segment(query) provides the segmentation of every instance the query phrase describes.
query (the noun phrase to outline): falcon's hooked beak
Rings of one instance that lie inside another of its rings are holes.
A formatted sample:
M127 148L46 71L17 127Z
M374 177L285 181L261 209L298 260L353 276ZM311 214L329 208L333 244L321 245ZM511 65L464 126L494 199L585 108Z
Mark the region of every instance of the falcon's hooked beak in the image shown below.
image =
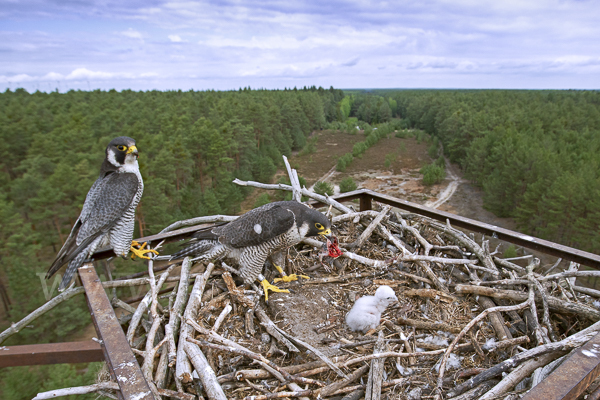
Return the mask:
M134 145L132 146L130 146L127 151L126 154L131 154L133 153L137 158L138 154L138 150L136 146Z
M327 229L320 232L319 231L319 235L323 236L331 240L333 236L332 235L331 229Z

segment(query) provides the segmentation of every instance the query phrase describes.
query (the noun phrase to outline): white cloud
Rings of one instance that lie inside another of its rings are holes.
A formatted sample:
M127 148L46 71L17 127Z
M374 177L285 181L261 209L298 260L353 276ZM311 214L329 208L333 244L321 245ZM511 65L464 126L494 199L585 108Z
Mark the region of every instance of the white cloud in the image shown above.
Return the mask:
M18 74L20 75L8 76L0 75L0 81L3 82L29 82L34 81L37 79L34 77L30 76L26 74Z
M39 79L42 81L57 81L65 79L65 76L61 74L54 72L50 72Z
M121 34L122 35L127 37L136 39L143 40L143 36L141 32L138 31L131 28L128 29L128 30L120 32Z
M111 73L99 71L92 71L85 68L78 68L73 70L70 74L66 76L66 79L71 80L82 80L97 79L101 80L113 78L117 76L118 74Z
M178 35L167 35L171 42L179 43L177 42L183 42L182 38Z
M93 71L86 68L76 68L70 73L66 75L54 72L50 72L42 76L31 76L27 74L21 74L10 76L0 75L0 81L5 82L12 82L19 83L23 82L70 81L106 81L114 79L136 79L155 78L160 76L160 74L155 72L145 72L136 74L128 72L117 72Z

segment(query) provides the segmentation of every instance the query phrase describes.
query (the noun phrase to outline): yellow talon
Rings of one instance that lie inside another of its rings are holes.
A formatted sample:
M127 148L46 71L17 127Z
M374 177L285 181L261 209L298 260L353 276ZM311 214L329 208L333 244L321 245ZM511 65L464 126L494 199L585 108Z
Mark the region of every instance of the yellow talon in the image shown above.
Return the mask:
M261 283L263 287L265 295L265 301L268 301L268 290L270 290L273 292L285 293L289 293L289 290L285 289L281 289L271 284L265 279L264 278L261 282Z
M276 278L275 277L274 282L278 282L282 281L285 282L289 282L298 280L299 277L306 279L310 279L310 277L305 275L302 275L292 274L290 275L284 275L280 278Z
M308 276L304 275L299 275L295 274L287 275L286 274L280 266L274 264L276 268L278 271L282 276L281 278L276 278L275 277L274 282L278 282L282 281L285 282L289 282L298 280L298 277L301 277L305 279L310 279Z
M148 253L152 253L156 255L160 254L156 250L152 249L145 249L147 242L140 244L136 241L132 241L131 245L130 250L133 254L131 256L132 259L135 259L136 256L140 258L146 259L150 259L150 257L145 255ZM139 248L134 247L134 246L138 246Z

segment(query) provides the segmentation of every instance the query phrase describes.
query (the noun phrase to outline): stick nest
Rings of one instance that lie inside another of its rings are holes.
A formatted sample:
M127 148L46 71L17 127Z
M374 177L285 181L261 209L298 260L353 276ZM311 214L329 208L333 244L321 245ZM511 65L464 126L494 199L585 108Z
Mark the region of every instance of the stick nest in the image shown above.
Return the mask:
M228 289L227 279L218 263L208 279L194 322L207 331L212 330L213 336L196 331L192 337L202 350L227 398L272 398L282 391L293 397L342 396L365 389L373 399L372 381L378 379L382 398L446 398L450 395L458 395L472 387L455 390L467 379L499 365L502 361L533 348L561 340L591 325L596 311L592 297L576 292L569 278L544 279L538 260L532 257L514 261L502 260L497 252L490 253L488 241L484 238L478 243L472 236L419 215L403 214L383 208L385 215L361 243L360 238L381 211L371 211L336 217L342 222L334 222L344 256L336 259L327 256L323 248L310 241L287 250L285 271L289 274L308 275L311 279L279 284L279 288L289 288L290 293L270 293L267 306L261 293L237 288L235 294ZM350 331L345 324L345 316L359 297L373 294L380 285L389 285L396 292L399 302L386 310L378 327L365 334ZM205 343L226 344L223 340L233 341L293 375L314 380L312 384L292 385L259 360L226 348L210 347ZM495 322L488 316L476 321L470 329L464 330L486 308L523 303L532 290L538 307L525 307L517 311L490 314L495 316ZM192 379L179 385L177 374L173 368L165 385L196 395L206 395L201 379ZM374 353L393 352L398 354L382 358L382 372L379 377L368 376L377 358ZM134 342L141 348L150 325L150 321L140 324ZM283 343L265 328L272 321L293 344ZM525 377L517 388L505 388L521 393L531 385L531 378ZM351 381L336 373L323 359L336 364L346 376L358 375ZM264 274L271 283L277 275L267 262ZM482 287L492 291L505 290L508 294L479 293L472 288ZM577 309L556 309L556 302L564 305L579 304ZM267 318L257 319L257 310L266 310ZM168 348L166 343L158 351L156 360ZM204 265L196 265L191 270L204 272ZM158 345L162 337L158 333L154 343ZM486 287L488 281L503 282ZM167 306L162 306L166 317L169 311ZM472 399L482 394L473 392Z

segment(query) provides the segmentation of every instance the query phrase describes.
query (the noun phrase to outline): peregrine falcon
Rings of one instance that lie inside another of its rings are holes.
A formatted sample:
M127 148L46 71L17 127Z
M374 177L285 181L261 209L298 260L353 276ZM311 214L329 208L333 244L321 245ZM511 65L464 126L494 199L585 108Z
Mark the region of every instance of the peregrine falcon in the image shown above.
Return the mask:
M279 201L261 206L244 214L234 221L218 226L196 232L193 237L194 243L176 254L172 255L171 260L187 256L198 256L196 260L209 260L230 259L236 262L239 266L237 274L243 278L245 284L249 285L258 278L264 289L266 301L268 298L268 290L275 292L288 292L270 284L261 274L262 268L267 258L275 252L297 244L305 237L322 235L320 236L331 237L331 224L325 215L296 201ZM294 274L276 279L288 282L298 278ZM273 262L280 273L284 274L282 269L277 263Z
M59 291L63 291L71 281L75 272L97 249L110 245L117 256L126 257L130 249L138 257L149 259L145 254L151 252L157 254L155 250L144 250L145 244L141 245L132 240L135 218L135 209L142 195L144 186L138 165L138 153L135 140L128 137L123 136L113 139L106 148L106 156L102 164L99 177L94 183L87 194L81 213L74 225L69 236L62 247L48 271L46 276L47 280L65 264L69 263L59 287Z

